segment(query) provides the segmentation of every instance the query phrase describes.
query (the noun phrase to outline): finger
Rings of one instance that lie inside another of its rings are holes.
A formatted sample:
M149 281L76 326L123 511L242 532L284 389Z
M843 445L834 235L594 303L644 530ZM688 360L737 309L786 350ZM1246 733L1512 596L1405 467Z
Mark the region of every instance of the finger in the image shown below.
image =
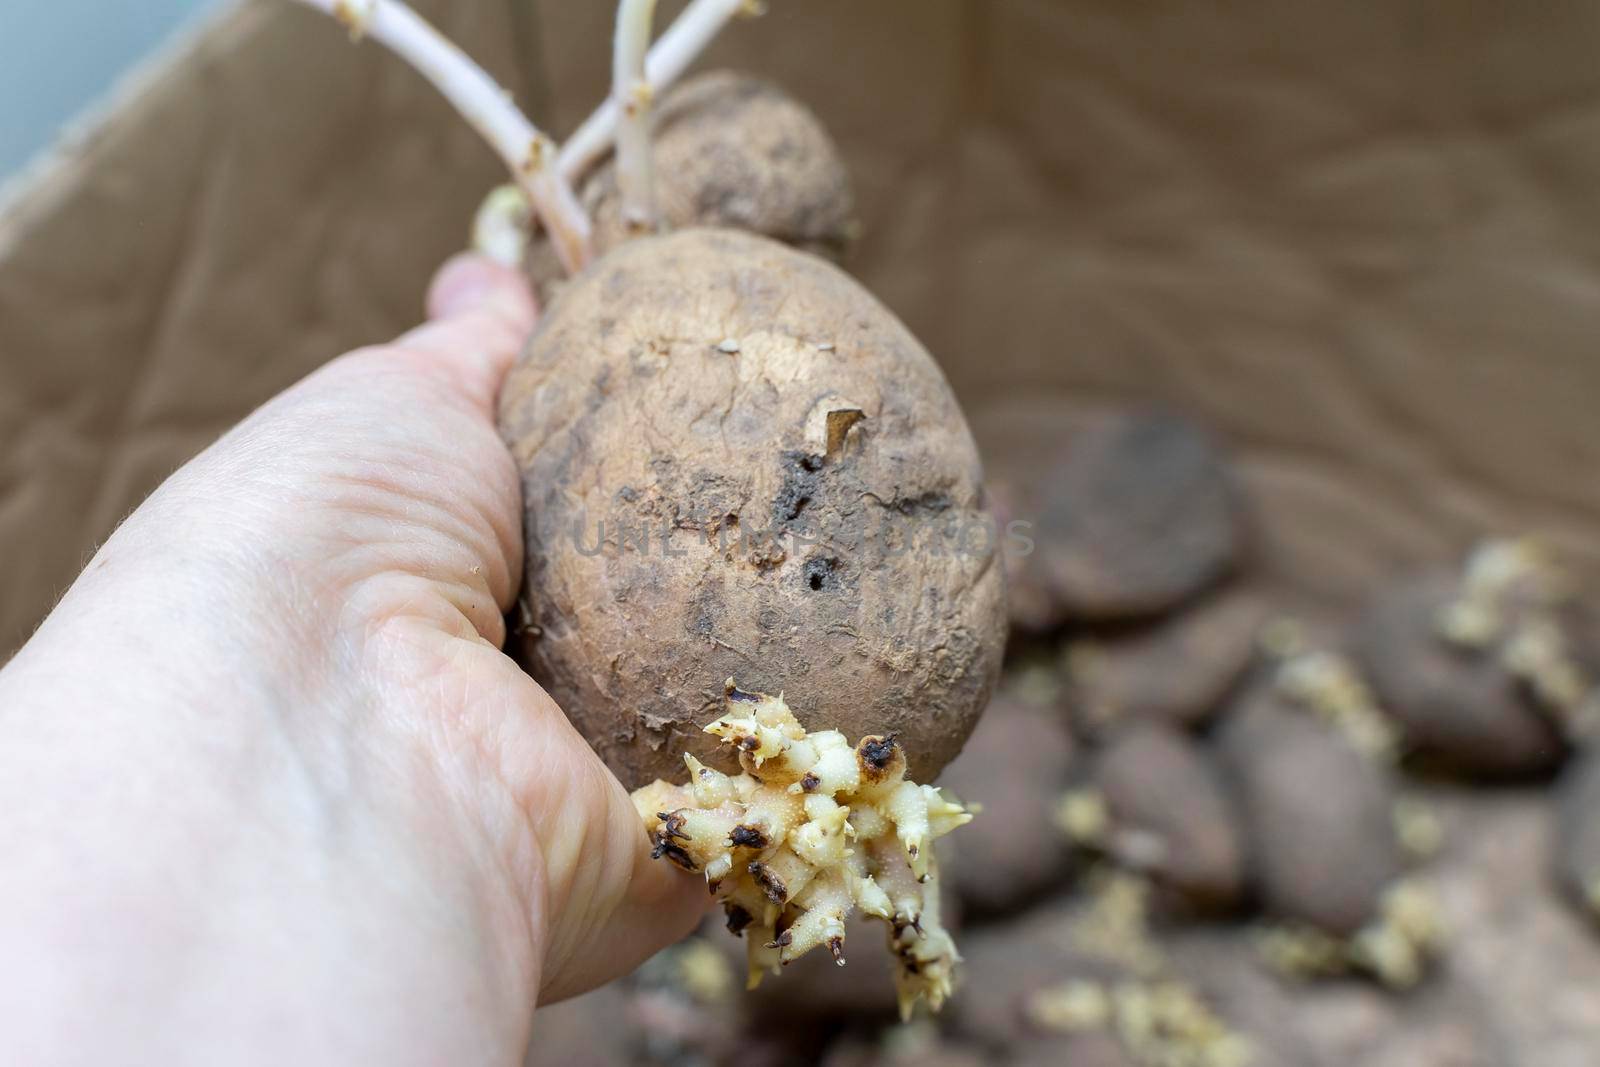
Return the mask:
M500 289L515 290L526 296L530 311L533 303L524 275L520 272L476 253L460 253L445 262L439 269L432 280L426 300L427 317L431 320L446 318L470 310L487 296Z
M590 990L630 972L660 950L682 939L695 929L713 901L703 877L686 873L664 860L653 859L647 833L626 791L591 752L585 755L596 764L607 792L603 831L620 857L618 876L627 887L603 919L588 926L581 941L566 952L560 943L548 944L539 1003L549 1003Z
M474 254L461 254L448 261L435 276L427 298L427 310L431 321L404 334L396 342L396 347L456 376L458 383L486 408L491 406L499 385L531 333L537 317L537 304L527 281L520 272Z
M500 779L509 783L538 840L545 925L542 945L541 1002L574 995L627 973L648 957L692 931L711 901L704 879L683 873L667 862L654 860L645 826L626 791L542 687L508 659L481 646L471 650L472 657L494 657L501 698L475 701L461 709L474 731L491 740L483 748L493 752Z

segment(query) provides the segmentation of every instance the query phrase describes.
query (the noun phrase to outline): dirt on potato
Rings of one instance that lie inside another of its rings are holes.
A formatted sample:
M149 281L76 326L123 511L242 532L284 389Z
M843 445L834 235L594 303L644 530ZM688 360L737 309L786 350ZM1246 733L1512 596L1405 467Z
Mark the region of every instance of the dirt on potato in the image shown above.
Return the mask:
M857 283L829 263L770 240L730 230L688 230L623 244L570 283L554 301L501 393L500 426L523 475L527 564L512 648L627 786L681 777L685 752L716 766L732 766L702 726L721 714L726 678L749 690L779 693L816 729L895 734L909 755L912 777L928 781L957 754L987 701L1000 668L1005 634L1004 590L995 531L986 514L976 447L942 372L909 331Z

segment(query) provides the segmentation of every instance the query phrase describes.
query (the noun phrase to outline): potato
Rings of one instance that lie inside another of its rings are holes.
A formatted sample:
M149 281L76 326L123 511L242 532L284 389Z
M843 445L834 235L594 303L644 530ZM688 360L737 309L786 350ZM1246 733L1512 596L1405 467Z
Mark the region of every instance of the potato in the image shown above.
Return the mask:
M1204 1064L1231 1067L1248 1061L1240 1036L1173 972L1145 923L1145 893L1136 881L1111 877L1086 898L1035 910L1016 923L986 928L968 938L966 957L967 982L952 1006L950 1025L956 1034L1014 1063L1123 1067L1160 1064Z
M1175 904L1201 911L1229 909L1238 902L1245 889L1245 852L1237 812L1210 752L1175 727L1157 722L1143 722L1124 729L1098 754L1091 779L1104 800L1110 825L1107 845L1114 859L1147 873Z
M995 698L963 752L936 783L966 802L979 806L982 814L957 835L947 839L952 862L944 865L947 880L973 915L988 916L1013 912L1071 880L1075 865L1070 842L1054 824L1053 811L1060 793L1070 779L1078 751L1064 723L1049 709L1036 708L1004 691Z
M1405 746L1415 760L1454 773L1486 779L1546 774L1558 768L1570 748L1556 716L1539 706L1526 682L1507 666L1503 652L1508 638L1496 636L1480 649L1450 642L1441 630L1441 615L1459 598L1461 585L1453 574L1425 574L1394 585L1377 596L1352 636L1352 647L1384 711L1398 723Z
M1182 613L1130 632L1084 635L1073 640L1066 651L1067 701L1075 727L1093 736L1114 729L1124 722L1150 720L1185 728L1202 727L1249 670L1266 612L1261 597L1247 592L1227 591L1206 598Z
M1404 873L1404 859L1394 831L1395 784L1390 776L1308 712L1294 708L1272 690L1262 689L1251 696L1224 721L1218 738L1223 761L1238 789L1239 808L1263 904L1272 916L1309 925L1338 937L1354 935L1379 915L1384 892Z
M1206 430L1183 417L1158 411L1048 414L1021 405L987 411L985 441L993 443L991 486L1009 527L1032 543L1031 549L1006 553L1017 602L1012 622L1029 632L1048 632L1070 623L1124 622L1160 616L1217 584L1238 567L1246 549L1246 522L1230 456Z
M1005 632L1004 588L994 529L985 512L977 450L943 374L907 329L852 279L828 263L773 241L731 230L689 230L624 243L570 283L550 307L502 391L499 423L523 476L527 560L513 649L627 786L682 777L685 752L721 768L733 765L702 727L721 713L726 678L746 689L783 694L814 729L835 728L849 737L893 733L905 748L915 779L929 782L959 751L989 697L1000 668Z
M763 235L835 260L843 257L855 233L854 202L848 175L833 141L815 115L776 86L753 77L729 71L713 71L688 79L666 92L656 111L652 138L655 203L661 223L671 231L698 226L736 228ZM622 215L612 155L580 181L580 200L592 218L594 249L599 257L629 237ZM530 272L542 287L562 274L552 248L542 239L530 251Z
M1132 977L1128 968L1074 942L1075 925L1082 922L1088 909L1084 903L1061 901L1032 911L1010 924L985 927L965 936L963 946L963 985L950 1005L950 1026L956 1035L999 1052L1041 1041L1057 1044L1061 1037L1030 1018L1029 1008L1032 998L1063 983L1076 980L1096 984L1121 982Z

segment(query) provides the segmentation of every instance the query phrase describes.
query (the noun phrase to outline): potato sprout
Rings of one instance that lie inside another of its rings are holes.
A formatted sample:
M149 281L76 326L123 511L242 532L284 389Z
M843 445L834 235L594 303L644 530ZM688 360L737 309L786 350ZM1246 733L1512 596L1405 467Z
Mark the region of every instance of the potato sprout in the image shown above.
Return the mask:
M578 130L559 155L557 145L518 109L510 94L464 52L400 0L298 0L336 19L357 40L370 35L426 77L504 160L533 214L550 234L559 262L568 274L576 273L594 257L590 221L570 185L619 137L628 142L618 156L624 203L640 230L653 218L649 155L649 99L674 82L733 16L760 10L749 0L694 0L647 54L654 0L624 0L619 9L615 59L617 90ZM480 209L474 224L475 247L506 263L525 244L530 212L497 188ZM618 106L622 98L638 106Z
M806 732L780 696L743 692L728 681L723 715L704 729L737 751L743 773L732 777L685 755L690 782L678 786L659 780L634 792L633 800L655 843L655 855L701 875L723 904L731 932L746 936L751 989L762 977L823 944L842 966L846 920L855 909L887 923L901 1015L907 1018L919 998L937 1010L950 992L957 949L940 921L937 867L932 841L973 818L967 809L935 788L906 780L906 752L893 736L865 736L853 748L838 730Z

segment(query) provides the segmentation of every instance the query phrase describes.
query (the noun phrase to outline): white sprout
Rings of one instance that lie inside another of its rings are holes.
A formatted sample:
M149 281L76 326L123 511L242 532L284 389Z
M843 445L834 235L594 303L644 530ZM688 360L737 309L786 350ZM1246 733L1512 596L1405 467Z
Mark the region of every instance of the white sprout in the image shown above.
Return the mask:
M590 223L561 170L552 164L556 155L556 144L527 119L498 84L465 53L399 0L298 0L335 18L356 38L370 34L428 79L501 156L549 234L563 267L571 274L582 268L590 258Z
M649 51L645 63L645 79L656 94L662 93L676 81L730 19L737 15L758 13L761 8L751 0L693 0ZM616 135L621 115L615 99L609 98L581 124L560 150L556 168L566 182L576 181L607 151Z
M508 267L519 268L524 264L531 235L531 220L528 200L520 188L513 184L504 184L494 188L481 203L473 220L471 248Z
M656 0L620 0L617 14L613 58L613 87L610 102L620 113L616 136L617 178L622 220L628 232L637 233L653 229L656 221L651 156L651 123L653 88L645 72Z

